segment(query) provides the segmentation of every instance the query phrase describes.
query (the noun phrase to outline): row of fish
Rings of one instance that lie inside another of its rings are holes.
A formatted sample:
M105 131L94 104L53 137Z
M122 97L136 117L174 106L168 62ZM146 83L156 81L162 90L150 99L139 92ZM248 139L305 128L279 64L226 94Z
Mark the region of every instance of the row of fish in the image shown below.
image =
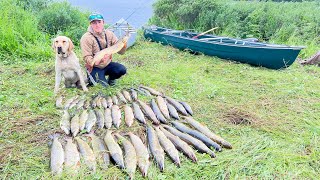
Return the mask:
M77 110L75 114L71 117L68 109L65 109L61 118L60 125L61 129L68 135L71 133L74 137L75 136L84 129L89 133L95 124L98 129L106 128L108 129L112 127L113 124L118 130L122 122L122 113L123 111L125 124L129 127L133 124L135 119L142 124L146 124L148 118L153 124L158 125L162 123L166 124L171 118L180 119L179 114L186 115L192 115L193 113L191 108L188 104L184 102L180 102L167 96L164 99L162 96L158 95L155 99L151 99L150 105L140 100L136 99L135 101L121 105L120 106L112 103L104 109L103 108L87 109L82 109Z
M53 174L61 174L63 166L69 171L76 171L80 166L80 157L82 157L83 162L90 170L95 171L98 163L102 169L107 169L110 164L110 157L120 169L124 169L132 179L138 165L143 176L146 176L150 164L149 157L151 155L162 173L164 169L164 158L166 153L177 167L181 164L178 151L180 151L194 162L198 161L193 147L201 153L208 153L212 158L216 157L215 153L211 150L222 151L221 146L228 148L232 148L231 144L226 141L212 132L205 126L196 121L191 117L183 117L185 123L176 120L172 121L168 124L154 125L146 124L145 129L147 135L146 139L140 137L131 132L121 134L107 129L103 139L93 133L85 134L91 140L91 147L79 136L74 138L75 144L71 137L67 137L64 149L57 136L53 136L53 141L51 149L51 170ZM142 139L146 140L147 146L144 144ZM126 138L127 135L130 139Z
M74 109L72 108L81 109L87 109L91 107L94 108L111 108L112 105L118 105L125 104L131 102L132 102L138 99L138 94L141 94L145 96L149 96L151 97L152 95L159 96L163 96L163 94L151 88L144 86L141 85L137 88L124 89L119 92L116 93L116 95L108 96L102 96L101 94L97 95L90 99L87 99L85 96L81 97L78 95L70 98L65 101L64 106L63 103L63 96L59 96L56 101L56 107L60 109Z

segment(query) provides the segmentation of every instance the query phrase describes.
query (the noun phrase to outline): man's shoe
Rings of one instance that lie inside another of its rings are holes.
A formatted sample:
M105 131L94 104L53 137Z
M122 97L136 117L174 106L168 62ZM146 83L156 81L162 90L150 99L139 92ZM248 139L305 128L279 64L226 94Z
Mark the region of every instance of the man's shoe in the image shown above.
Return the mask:
M115 79L113 80L108 80L108 83L110 86L114 86L116 84L116 80Z

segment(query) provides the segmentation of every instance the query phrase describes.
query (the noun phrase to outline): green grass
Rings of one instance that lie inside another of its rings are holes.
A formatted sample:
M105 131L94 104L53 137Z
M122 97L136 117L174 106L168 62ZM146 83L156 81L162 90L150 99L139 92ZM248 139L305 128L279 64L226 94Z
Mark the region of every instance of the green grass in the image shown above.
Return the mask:
M148 174L149 179L273 179L317 179L320 175L320 111L320 91L318 87L320 83L320 69L315 66L301 66L296 62L289 68L282 70L271 70L200 55L194 55L154 43L139 40L136 45L124 55L115 55L115 60L127 66L128 74L121 79L115 87L104 89L100 86L90 88L88 96L101 92L108 94L112 94L124 88L143 84L154 88L174 98L186 101L193 107L195 119L206 124L217 133L233 144L233 149L217 153L217 159L211 159L208 155L196 153L199 161L196 165L181 155L182 167L177 169L167 157L164 174L160 172L153 163ZM48 135L60 131L59 124L61 112L54 108L55 98L53 93L54 85L54 60L52 54L52 59L46 62L33 62L29 61L6 64L0 61L0 125L0 178L21 179L40 179L51 178L49 163ZM116 168L112 167L106 171L98 170L96 174L91 174L83 168L74 178L82 179L127 178L125 174ZM76 89L65 89L61 92L69 97L84 93ZM138 170L135 175L138 179L142 178ZM63 175L66 179L70 177Z

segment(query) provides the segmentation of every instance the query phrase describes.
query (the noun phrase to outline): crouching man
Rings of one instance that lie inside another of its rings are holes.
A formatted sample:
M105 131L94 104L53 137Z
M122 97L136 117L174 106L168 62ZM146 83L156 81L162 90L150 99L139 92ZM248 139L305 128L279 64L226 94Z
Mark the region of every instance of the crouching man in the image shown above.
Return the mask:
M93 86L94 81L106 87L110 85L111 86L115 85L117 79L126 74L126 67L121 64L116 62L112 62L112 54L106 54L102 59L95 62L93 66L91 66L95 54L105 48L111 47L113 45L117 43L118 39L113 32L108 30L104 29L104 17L100 14L91 14L89 17L89 26L87 32L81 37L80 43L82 54L86 67L89 72L88 76L89 86ZM126 44L118 53L120 54L124 54L126 50ZM106 75L108 77L106 80Z

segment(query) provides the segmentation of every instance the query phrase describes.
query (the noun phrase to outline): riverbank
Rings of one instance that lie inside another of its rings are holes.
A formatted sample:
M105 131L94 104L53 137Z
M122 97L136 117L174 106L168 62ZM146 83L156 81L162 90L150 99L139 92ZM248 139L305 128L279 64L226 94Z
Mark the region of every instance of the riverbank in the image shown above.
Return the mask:
M279 178L294 179L314 179L320 176L319 162L320 132L319 110L320 90L313 85L320 84L320 69L315 66L301 66L296 62L287 69L276 71L228 61L201 55L195 55L155 43L143 41L140 37L137 44L127 51L125 55L114 55L115 61L121 62L128 67L128 74L119 81L115 87L104 89L100 86L90 88L88 95L92 95L100 92L111 94L125 88L142 84L152 87L172 97L188 102L194 109L195 119L206 124L217 133L233 144L234 148L217 154L218 158L212 159L208 155L197 153L199 161L196 165L181 155L181 168L177 168L167 157L165 163L165 170L161 174L153 162L147 175L151 179L222 179L227 178L234 179L238 178L269 179ZM0 179L33 179L50 178L49 162L48 135L60 131L59 124L61 113L54 107L55 99L53 94L54 82L54 58L45 62L18 62L7 64L0 61L0 91L0 122L2 126L0 133ZM96 174L90 174L88 170L83 169L73 178L87 179L96 178L110 179L125 178L127 175L114 166L106 170L98 169ZM62 92L69 97L83 93L77 89L67 89ZM140 172L136 171L137 180L142 178ZM64 178L71 178L64 174Z

